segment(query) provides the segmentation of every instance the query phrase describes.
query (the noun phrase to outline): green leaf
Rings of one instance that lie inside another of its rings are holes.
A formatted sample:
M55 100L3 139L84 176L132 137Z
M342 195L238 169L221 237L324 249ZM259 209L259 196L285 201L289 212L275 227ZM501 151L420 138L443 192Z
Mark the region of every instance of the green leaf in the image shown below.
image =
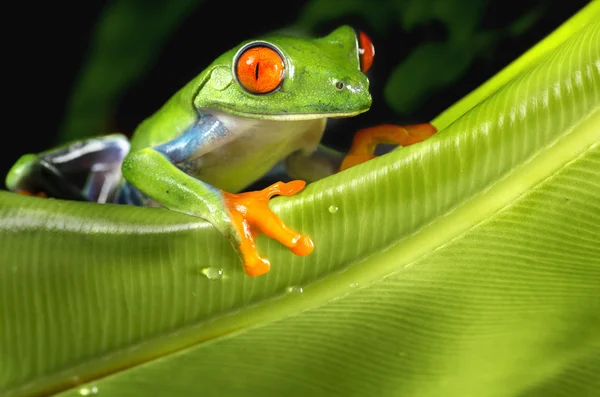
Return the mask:
M92 394L116 396L156 395L183 396L283 395L526 396L593 395L600 386L600 82L600 2L595 2L562 28L563 37L537 48L536 57L524 57L493 81L433 121L442 131L423 143L401 149L312 184L297 197L273 199L272 207L289 225L310 235L317 245L314 254L298 258L267 238L259 239L260 248L274 265L268 276L247 278L230 246L207 222L165 210L49 200L0 192L0 392L4 396L36 395L64 390L63 396Z

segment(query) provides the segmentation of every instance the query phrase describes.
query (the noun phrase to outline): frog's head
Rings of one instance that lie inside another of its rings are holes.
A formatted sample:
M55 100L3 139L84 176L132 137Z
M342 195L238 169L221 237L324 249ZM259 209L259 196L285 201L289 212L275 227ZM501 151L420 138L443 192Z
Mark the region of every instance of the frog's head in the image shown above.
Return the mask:
M372 100L368 90L369 82L365 73L373 61L374 49L368 37L362 33L357 34L350 26L342 26L323 38L314 39L290 36L273 35L243 43L219 57L196 81L194 104L198 109L215 109L240 116L253 118L291 120L353 116L368 110Z

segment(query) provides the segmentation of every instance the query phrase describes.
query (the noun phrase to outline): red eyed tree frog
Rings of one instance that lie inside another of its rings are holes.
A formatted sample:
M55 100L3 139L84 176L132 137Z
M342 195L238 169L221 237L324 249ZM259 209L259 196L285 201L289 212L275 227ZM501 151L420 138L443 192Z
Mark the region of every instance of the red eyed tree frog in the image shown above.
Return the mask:
M220 56L206 69L174 95L164 106L137 127L130 143L124 135L115 134L73 142L39 154L28 154L21 157L6 176L8 190L33 194L41 192L54 197L137 205L160 206L208 220L232 242L242 259L245 272L253 277L269 271L269 261L258 254L254 240L259 231L281 242L297 255L309 255L314 249L310 238L286 226L268 207L268 200L275 195L293 195L302 190L306 182L318 179L372 158L377 143L406 145L422 141L437 131L428 123L403 127L391 125L378 126L359 131L347 156L319 145L328 118L355 116L368 110L372 104L366 72L372 64L375 48L363 32L356 33L350 26L341 26L325 37L315 39L280 35L272 35L244 42ZM278 167L296 180L275 183L263 190L237 193ZM86 180L80 189L68 181L71 174L85 172Z

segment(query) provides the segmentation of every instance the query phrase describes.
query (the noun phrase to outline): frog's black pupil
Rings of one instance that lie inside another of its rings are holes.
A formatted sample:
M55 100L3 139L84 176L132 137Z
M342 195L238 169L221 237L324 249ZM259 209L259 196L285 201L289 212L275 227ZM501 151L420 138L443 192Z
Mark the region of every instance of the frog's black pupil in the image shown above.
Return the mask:
M259 64L261 64L257 62L255 68L255 79L258 80L259 76Z
M336 88L341 89L345 88L344 87L344 83L342 82L337 82L336 84Z

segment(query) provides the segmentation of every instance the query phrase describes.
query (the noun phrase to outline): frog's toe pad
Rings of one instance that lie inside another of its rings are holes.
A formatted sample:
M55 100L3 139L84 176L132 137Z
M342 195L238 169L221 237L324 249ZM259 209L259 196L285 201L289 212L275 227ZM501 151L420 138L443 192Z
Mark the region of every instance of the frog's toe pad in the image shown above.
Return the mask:
M314 249L314 244L310 238L304 235L299 234L295 242L294 246L290 247L290 250L295 254L301 256L306 256L310 254Z
M267 273L270 269L270 264L268 260L260 257L256 255L248 261L247 257L244 262L244 270L247 275L252 276L259 276Z

